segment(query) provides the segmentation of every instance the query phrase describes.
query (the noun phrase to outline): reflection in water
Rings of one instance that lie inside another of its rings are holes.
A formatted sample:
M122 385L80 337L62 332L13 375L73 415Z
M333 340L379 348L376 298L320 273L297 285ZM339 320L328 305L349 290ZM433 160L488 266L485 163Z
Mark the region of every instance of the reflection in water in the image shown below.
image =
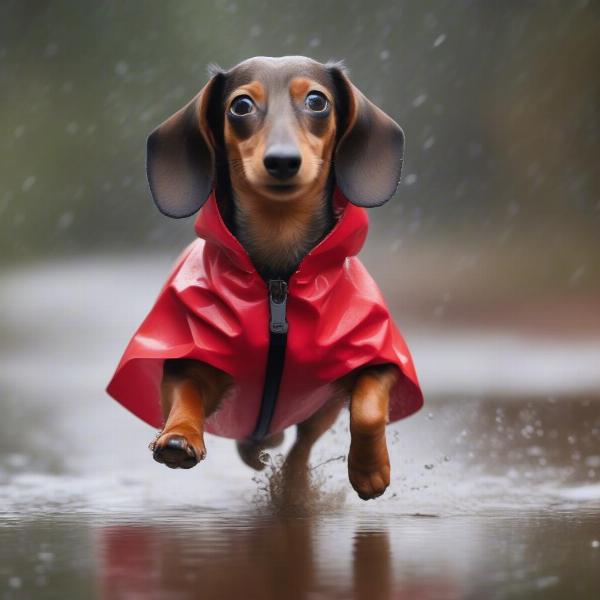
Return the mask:
M389 598L392 586L391 549L388 535L386 531L357 531L354 536L353 559L354 571L353 569L355 596L357 600L369 600L373 598Z
M262 598L306 598L308 593L315 585L315 569L312 539L312 522L301 520L262 522L258 520L235 529L223 523L199 531L157 526L112 526L100 531L99 542L101 553L99 585L101 589L101 598L112 600L135 597L172 597L243 598L255 596Z
M277 517L256 513L226 513L221 510L189 509L184 515L168 511L152 512L124 521L125 514L56 515L54 506L49 506L51 516L0 524L0 588L2 600L59 598L115 600L156 599L180 600L195 599L294 599L447 600L502 598L541 598L552 600L600 598L600 512L597 504L586 509L565 503L550 510L511 510L486 514L427 518L388 513L379 515L348 510L324 517Z
M308 598L355 598L359 600L382 600L392 598L459 598L457 583L447 573L418 577L412 575L402 582L395 579L388 528L355 528L351 557L346 557L340 547L336 547L335 531L330 531L334 538L322 539L318 532L319 522L314 518L251 518L245 517L243 525L235 526L226 522L207 524L201 528L184 529L177 525L114 525L98 530L97 542L99 561L98 583L99 595L103 600L117 600L133 598L188 598L233 599L246 598L302 600Z

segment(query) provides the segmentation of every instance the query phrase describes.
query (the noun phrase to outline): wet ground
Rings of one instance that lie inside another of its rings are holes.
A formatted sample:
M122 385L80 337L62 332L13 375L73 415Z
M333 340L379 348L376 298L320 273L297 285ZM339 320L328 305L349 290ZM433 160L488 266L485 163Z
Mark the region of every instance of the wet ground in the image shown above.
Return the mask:
M600 598L600 340L589 337L518 335L491 330L431 329L400 321L413 350L428 402L420 415L389 427L393 476L391 488L379 501L360 502L346 483L344 456L348 448L347 420L343 417L316 447L313 457L313 490L300 509L290 510L279 503L278 456L273 454L265 471L257 476L239 462L231 442L209 436L207 461L191 471L171 471L153 462L146 446L155 433L111 400L102 391L131 332L145 312L165 275L166 263L147 259L95 260L26 268L0 277L0 592L0 598L134 599L325 598L413 599L512 598Z

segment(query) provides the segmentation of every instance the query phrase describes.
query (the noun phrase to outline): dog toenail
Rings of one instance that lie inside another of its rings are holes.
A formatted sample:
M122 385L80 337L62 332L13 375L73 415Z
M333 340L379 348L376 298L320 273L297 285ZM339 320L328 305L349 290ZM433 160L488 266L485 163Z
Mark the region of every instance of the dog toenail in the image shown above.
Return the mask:
M186 441L182 438L178 437L173 437L168 440L166 444L167 448L175 450L185 450L187 445Z

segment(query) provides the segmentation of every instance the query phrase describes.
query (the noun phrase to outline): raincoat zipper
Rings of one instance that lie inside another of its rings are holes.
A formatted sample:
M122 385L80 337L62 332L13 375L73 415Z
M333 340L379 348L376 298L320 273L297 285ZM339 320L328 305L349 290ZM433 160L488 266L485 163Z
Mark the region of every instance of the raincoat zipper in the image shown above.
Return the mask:
M266 369L261 404L258 418L251 440L260 441L268 434L274 413L283 371L287 340L288 324L286 318L288 287L286 281L279 279L268 280L269 322L269 344Z

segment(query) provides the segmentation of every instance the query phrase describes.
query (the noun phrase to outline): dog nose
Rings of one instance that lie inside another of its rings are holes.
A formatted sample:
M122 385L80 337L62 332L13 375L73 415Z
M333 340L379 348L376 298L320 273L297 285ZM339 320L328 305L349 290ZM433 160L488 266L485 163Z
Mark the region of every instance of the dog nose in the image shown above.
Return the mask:
M282 180L288 179L297 173L301 164L301 157L297 150L292 148L279 148L275 147L267 151L263 158L263 162L266 169L273 177Z

